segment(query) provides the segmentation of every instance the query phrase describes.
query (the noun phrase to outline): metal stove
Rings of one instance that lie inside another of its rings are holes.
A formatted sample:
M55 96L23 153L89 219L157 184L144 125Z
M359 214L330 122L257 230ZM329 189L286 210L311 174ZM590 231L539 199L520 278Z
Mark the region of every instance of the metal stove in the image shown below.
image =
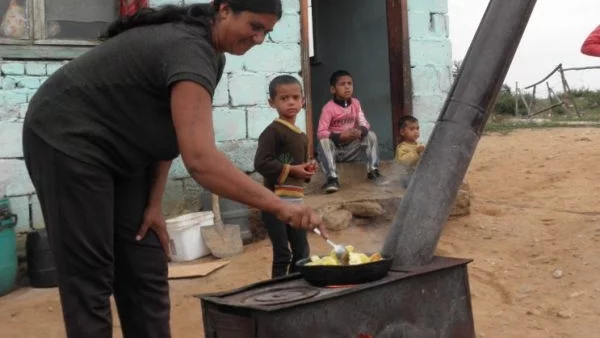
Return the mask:
M352 338L385 337L435 338L446 337L458 338L475 337L467 272L468 260L443 257L435 257L431 264L404 271L390 271L387 277L374 282L351 286L315 287L307 283L298 274L283 278L258 283L230 292L201 296L205 334L205 338L299 338L312 337L321 338L344 337Z

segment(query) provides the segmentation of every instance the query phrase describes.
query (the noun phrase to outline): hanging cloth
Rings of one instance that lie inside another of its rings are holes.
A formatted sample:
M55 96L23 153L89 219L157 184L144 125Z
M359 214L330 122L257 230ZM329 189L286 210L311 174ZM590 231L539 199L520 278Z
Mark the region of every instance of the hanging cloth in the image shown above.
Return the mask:
M123 16L130 16L135 14L139 9L143 8L148 7L148 0L119 0L120 4L120 15Z

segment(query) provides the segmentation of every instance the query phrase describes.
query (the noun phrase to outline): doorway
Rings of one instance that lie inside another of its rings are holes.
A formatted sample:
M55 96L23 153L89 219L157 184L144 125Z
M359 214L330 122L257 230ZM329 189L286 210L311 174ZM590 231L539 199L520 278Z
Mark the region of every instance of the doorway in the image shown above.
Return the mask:
M354 95L359 99L372 130L378 135L381 160L393 159L395 147L398 142L397 119L403 115L411 114L410 95L410 64L408 56L408 38L406 20L406 0L303 0L303 26L304 72L307 91L310 98L307 102L307 122L312 121L312 128L306 128L315 140L321 109L331 97L329 90L329 76L336 70L343 69L351 73L354 80Z

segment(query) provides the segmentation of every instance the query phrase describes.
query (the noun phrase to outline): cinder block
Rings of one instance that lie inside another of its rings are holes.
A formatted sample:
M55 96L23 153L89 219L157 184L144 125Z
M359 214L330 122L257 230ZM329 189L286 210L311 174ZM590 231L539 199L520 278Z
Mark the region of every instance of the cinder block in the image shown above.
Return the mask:
M12 90L16 88L16 82L14 78L12 77L4 76L0 78L1 82L0 83L0 89L5 90Z
M408 0L407 5L409 13L415 11L427 12L440 13L448 13L448 0Z
M174 4L175 5L180 5L182 4L182 0L150 0L149 2L149 6L152 7L159 7L161 6Z
M20 62L2 62L0 66L0 69L3 75L24 75L25 73L25 68L24 63Z
M433 36L434 38L447 39L449 36L449 24L448 15L444 14L434 13L430 13L430 24L429 30L430 36Z
M264 74L250 73L233 73L229 80L229 88L232 106L266 105L267 101L267 94L266 79Z
M431 24L430 20L431 16L430 12L426 11L413 11L408 14L409 33L411 38L423 38L430 34Z
M241 170L245 172L250 172L254 171L254 167L253 163L257 147L257 142L253 140L246 140L240 141L221 142L217 144L217 147L226 154L235 165Z
M239 56L226 53L226 62L224 70L224 73L229 73L242 71L244 68L244 58L243 56ZM223 81L225 80L225 77L220 80Z
M282 8L284 12L289 13L299 13L300 11L300 0L282 0Z
M32 227L36 229L40 229L45 227L45 223L43 215L42 210L37 194L31 196L31 223Z
M47 73L47 64L43 62L27 62L25 65L25 74L35 76L45 76Z
M23 157L22 146L22 132L23 124L18 122L14 123L0 121L0 158L14 158Z
M18 219L17 220L17 224L15 229L17 232L22 231L27 231L30 227L30 212L29 196L21 196L17 197L12 197L9 199L11 211L13 214L17 215Z
M217 86L213 97L213 106L227 106L229 103L229 91L228 76L227 74L223 74L223 76L221 80Z
M55 72L60 68L66 64L66 62L51 62L53 63L48 63L46 68L47 74L47 75L51 75Z
M212 2L212 0L184 0L184 4L186 5L195 4L204 4Z
M169 178L172 180L176 180L185 178L190 177L190 176L185 166L181 157L180 155L179 157L178 157L172 161L172 163L169 174Z
M252 107L248 108L247 112L248 116L248 138L253 139L257 139L266 127L274 121L278 116L276 110L270 107L263 106L261 107Z
M215 138L217 142L234 140L245 139L246 137L246 113L244 109L217 108L213 110L213 122L215 134Z
M452 56L451 45L448 40L412 39L410 41L410 55L412 66L432 65L441 66L448 66L451 64Z
M30 180L24 161L17 159L0 159L0 196L16 196L33 194L35 190Z
M273 31L269 34L271 41L278 43L298 43L301 41L301 37L300 16L295 13L288 13L283 15L281 19L275 26Z
M438 118L444 103L445 97L440 94L438 95L414 96L413 99L413 110L415 117L424 122L427 121L436 121Z
M15 90L10 90L12 91L0 91L0 110L4 109L3 105L4 106L12 106L24 103L27 103L27 93L19 92Z
M38 89L41 83L41 81L40 77L34 76L21 76L17 77L14 77L14 78L16 82L16 87L18 88L31 89Z
M301 50L299 44L287 44L265 43L253 48L246 54L245 63L246 70L254 72L258 72L275 73L279 72L286 73L296 73L301 71Z

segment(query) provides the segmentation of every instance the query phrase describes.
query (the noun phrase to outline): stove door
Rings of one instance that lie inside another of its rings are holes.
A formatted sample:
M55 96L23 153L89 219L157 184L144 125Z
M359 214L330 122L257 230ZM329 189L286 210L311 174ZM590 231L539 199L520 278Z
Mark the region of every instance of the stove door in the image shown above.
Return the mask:
M255 320L251 317L242 316L221 312L216 309L210 308L212 309L206 309L204 314L205 338L256 338L256 329Z

